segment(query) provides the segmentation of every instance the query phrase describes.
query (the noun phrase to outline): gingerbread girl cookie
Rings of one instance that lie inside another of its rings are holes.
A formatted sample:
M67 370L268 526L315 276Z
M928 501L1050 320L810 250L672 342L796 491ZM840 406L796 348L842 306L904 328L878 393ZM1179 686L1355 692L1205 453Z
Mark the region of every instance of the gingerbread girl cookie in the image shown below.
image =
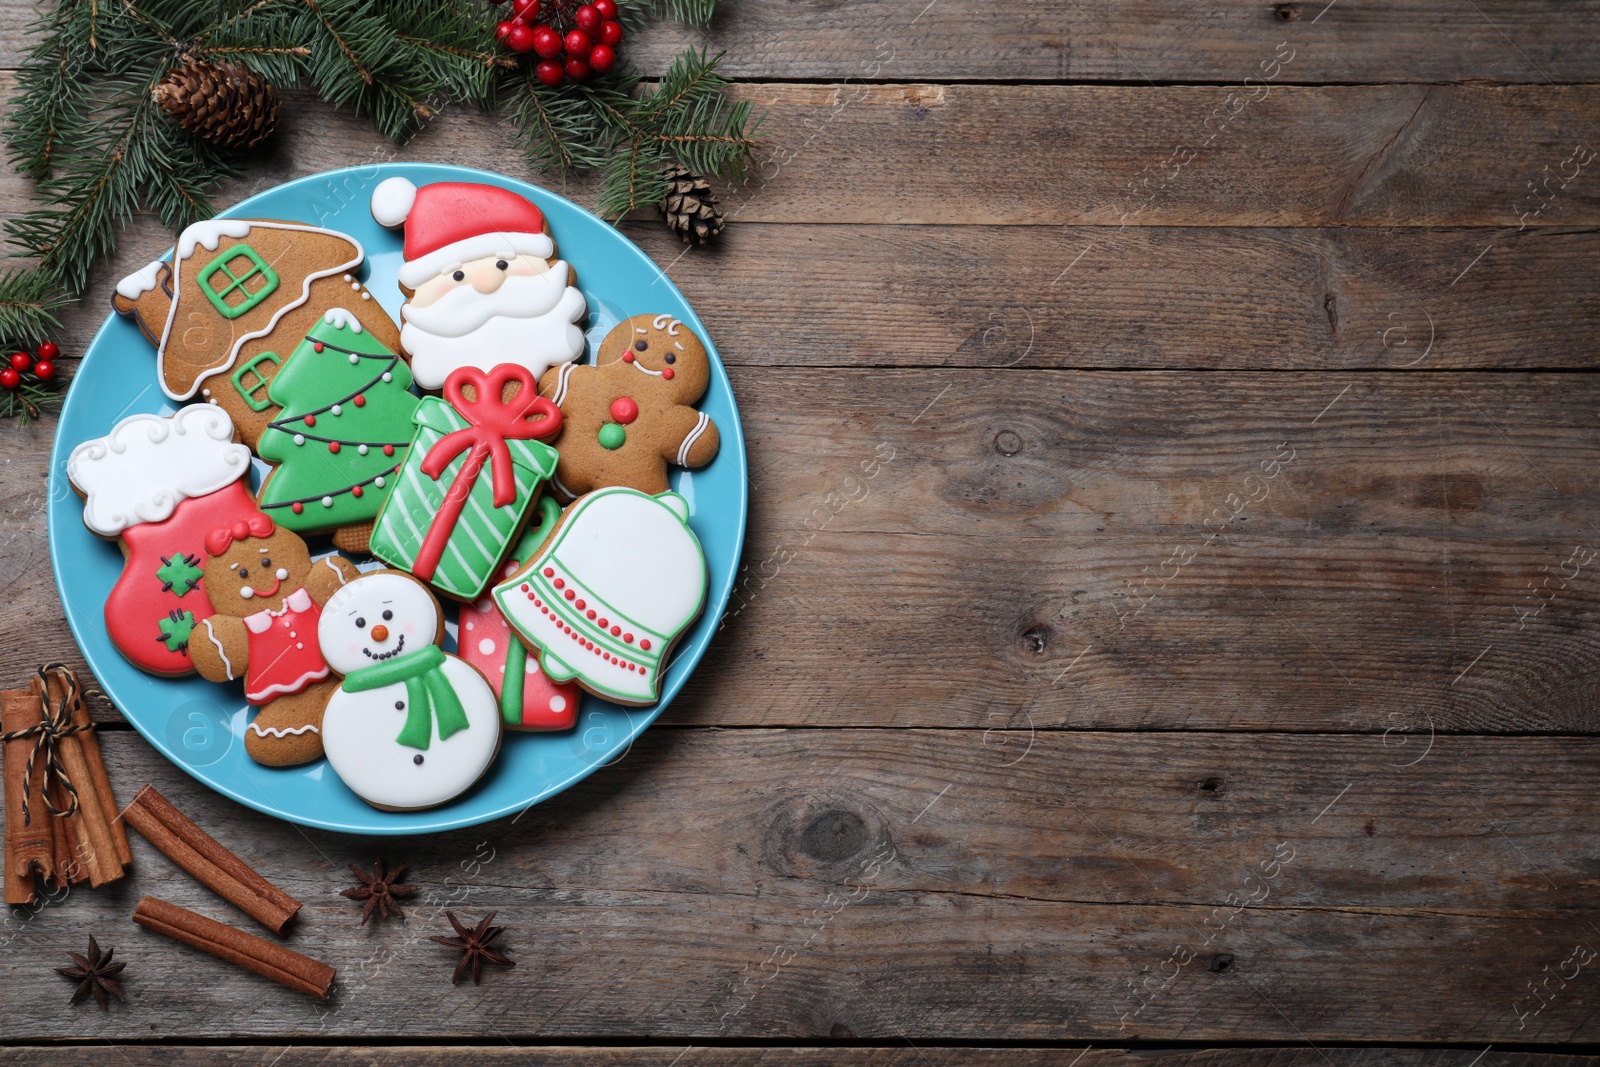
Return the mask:
M246 700L260 709L246 731L246 751L254 760L269 766L293 766L322 757L321 723L324 709L337 686L319 649L317 631L322 605L358 573L353 564L337 556L313 561L303 540L265 516L259 515L213 530L206 539L205 583L215 614L199 622L190 637L189 650L197 672L212 682L244 678Z
M653 495L668 490L668 466L702 467L715 457L721 439L710 417L692 407L704 396L711 377L710 359L701 341L680 322L668 315L637 315L618 324L606 335L593 366L568 364L550 371L541 379L541 393L559 405L565 422L559 436L551 442L561 455L552 484L569 500L600 487L622 486Z

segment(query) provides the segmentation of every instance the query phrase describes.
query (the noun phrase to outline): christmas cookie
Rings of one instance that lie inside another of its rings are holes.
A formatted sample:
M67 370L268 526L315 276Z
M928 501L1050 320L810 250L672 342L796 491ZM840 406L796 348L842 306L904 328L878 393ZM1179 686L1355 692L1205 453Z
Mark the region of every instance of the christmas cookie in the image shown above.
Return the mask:
M204 541L210 529L254 516L256 509L248 487L249 449L234 442L234 428L226 412L210 406L187 407L168 417L142 413L122 420L105 436L78 445L69 456L66 469L72 486L85 498L84 522L94 534L118 541L126 557L122 573L108 595L104 609L105 629L114 646L135 665L155 675L178 677L194 672L188 648L192 628L213 613L204 585Z
M350 562L336 556L312 561L303 539L260 514L251 518L213 529L206 537L205 581L215 614L196 625L189 644L195 667L204 678L221 682L243 678L246 700L260 709L246 729L246 752L259 762L275 767L305 763L322 756L322 712L336 685L318 645L317 627L324 603L359 573Z
M331 767L352 791L373 806L393 810L410 810L442 804L468 789L493 762L502 732L495 693L477 670L439 648L444 629L439 604L421 582L398 571L378 571L355 578L329 599L316 629L324 658L345 678L329 702L323 720L323 743Z
M493 590L496 604L521 637L540 652L541 668L555 682L575 680L587 691L621 704L646 705L658 699L661 670L673 645L703 608L708 573L701 548L688 523L688 502L670 491L654 496L631 489L612 487L588 493L566 509L555 531L523 569Z
M323 313L268 384L267 395L278 411L258 440L257 451L264 460L278 464L259 489L260 509L279 525L302 534L333 530L335 545L347 552L367 552L372 524L389 495L409 445L418 398L409 391L413 375L401 359L363 327L357 315L337 306Z
M562 433L552 442L561 456L553 484L568 499L600 487L623 486L654 494L668 490L668 466L700 467L713 460L719 448L719 432L709 417L692 407L703 396L710 382L710 360L700 340L677 320L665 315L639 315L620 323L607 334L593 366L569 364L551 371L541 380L541 393L555 400L565 417Z
M515 363L530 370L536 380L552 366L574 360L584 352L584 334L578 325L588 310L569 263L555 259L556 249L542 211L522 196L497 186L473 183L433 183L419 188L403 177L392 177L377 185L370 200L373 217L385 227L404 227L404 260L398 280L409 300L402 308L401 346L410 358L417 383L424 389L439 390L452 371L465 366L486 370L500 363Z
M531 731L560 731L575 725L581 690L576 683L556 684L546 676L488 595L461 607L458 632L459 653L462 659L482 672L497 695L504 728ZM540 498L537 524L531 521L501 570L507 578L532 557L559 520L561 509L549 496Z
M487 372L470 367L454 370L444 385L444 398L425 397L415 410L416 436L370 538L370 551L381 560L405 570L452 597L474 600L499 573L499 564L516 539L544 483L556 468L557 453L538 439L558 434L563 418L553 402L538 395L532 372L518 365L502 364Z
M158 382L175 402L199 397L227 411L244 443L252 447L278 411L266 387L285 359L329 307L349 307L366 331L391 349L398 350L399 335L393 322L357 277L365 255L361 245L348 235L314 226L271 220L215 219L192 224L177 238L173 259L155 261L118 282L113 298L113 309L134 321L157 350Z

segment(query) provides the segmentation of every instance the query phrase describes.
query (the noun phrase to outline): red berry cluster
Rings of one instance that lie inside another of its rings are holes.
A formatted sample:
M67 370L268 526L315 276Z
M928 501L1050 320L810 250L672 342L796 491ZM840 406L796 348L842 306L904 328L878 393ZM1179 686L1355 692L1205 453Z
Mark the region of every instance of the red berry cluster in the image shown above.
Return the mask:
M496 37L512 50L521 53L534 52L540 59L535 69L536 77L545 85L555 87L565 79L584 80L592 74L604 74L613 69L617 60L616 48L624 36L615 0L593 0L576 7L570 18L571 28L563 35L550 20L540 21L543 0L512 0L512 18L497 24Z
M7 390L16 390L22 385L22 375L31 372L42 382L48 382L56 378L57 370L52 361L59 355L59 348L54 342L46 341L38 346L36 357L20 351L10 355L0 372L0 386Z

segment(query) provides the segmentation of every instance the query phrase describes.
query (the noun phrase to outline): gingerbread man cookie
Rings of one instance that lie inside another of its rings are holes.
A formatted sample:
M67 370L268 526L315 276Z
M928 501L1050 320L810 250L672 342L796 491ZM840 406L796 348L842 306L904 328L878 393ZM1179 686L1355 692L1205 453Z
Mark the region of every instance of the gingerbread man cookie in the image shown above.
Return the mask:
M337 685L318 646L318 623L323 603L359 573L352 563L335 556L313 562L303 539L260 514L212 531L206 538L205 585L215 613L199 622L190 636L189 653L199 674L211 681L244 680L246 700L260 709L246 730L246 752L258 762L271 766L293 766L322 757L322 714Z
M692 407L704 396L711 377L710 359L701 341L680 322L668 315L637 315L618 324L605 337L593 366L568 364L550 371L541 379L541 392L560 406L565 424L552 444L561 455L552 484L569 500L597 488L621 486L654 495L668 490L668 466L701 467L715 458L721 439L710 417Z

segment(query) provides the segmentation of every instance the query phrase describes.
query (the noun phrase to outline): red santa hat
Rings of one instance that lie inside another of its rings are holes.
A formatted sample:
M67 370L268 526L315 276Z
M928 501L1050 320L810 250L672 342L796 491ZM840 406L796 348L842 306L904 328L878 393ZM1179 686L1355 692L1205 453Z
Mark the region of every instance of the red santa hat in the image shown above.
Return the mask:
M544 231L544 218L540 210L526 198L500 187L486 184L445 182L418 186L399 176L386 179L373 190L370 209L376 221L389 228L405 226L404 263L398 274L400 282L410 290L452 266L482 257L523 253L549 259L554 253L554 243Z

